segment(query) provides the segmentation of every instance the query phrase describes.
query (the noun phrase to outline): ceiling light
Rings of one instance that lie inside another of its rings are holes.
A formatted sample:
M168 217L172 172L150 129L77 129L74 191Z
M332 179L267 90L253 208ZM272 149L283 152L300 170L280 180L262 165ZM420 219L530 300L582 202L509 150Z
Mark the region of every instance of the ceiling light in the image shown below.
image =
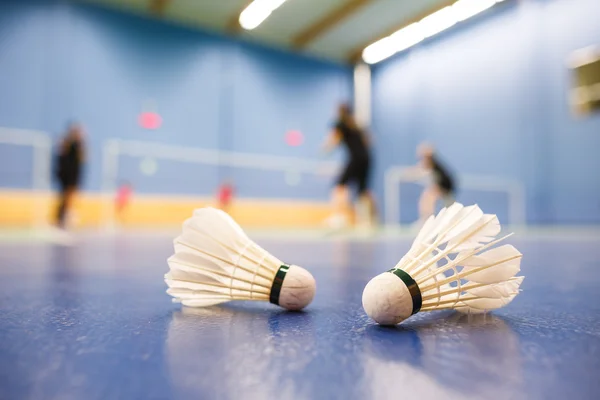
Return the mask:
M390 37L387 37L372 44L363 50L362 56L364 61L369 64L373 64L383 60L391 56L397 52L390 42L391 42Z
M424 37L430 37L447 29L456 24L458 21L452 6L448 6L422 19L419 23L423 31Z
M255 0L242 11L239 18L239 22L242 27L247 30L251 30L257 27L265 20L269 17L271 13L283 4L287 0Z
M451 6L448 6L424 18L420 21L412 24L372 44L365 48L362 55L363 59L366 63L373 64L391 56L396 53L411 47L425 39L443 31L453 26L460 21L463 21L505 0L459 0Z
M496 2L496 0L460 0L451 7L454 13L457 20L462 21L467 19L493 6Z
M422 41L425 37L423 33L423 29L419 23L414 23L398 31L390 36L390 41L395 48L397 52L404 50Z

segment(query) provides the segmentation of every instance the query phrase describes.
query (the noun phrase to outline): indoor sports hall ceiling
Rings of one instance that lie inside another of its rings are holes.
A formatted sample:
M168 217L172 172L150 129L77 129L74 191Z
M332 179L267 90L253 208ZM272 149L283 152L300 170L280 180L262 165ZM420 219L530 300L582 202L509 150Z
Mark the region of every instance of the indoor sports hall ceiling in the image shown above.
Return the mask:
M457 0L286 0L263 22L253 30L248 31L241 28L238 20L241 12L250 4L252 0L86 0L127 11L145 14L242 38L282 48L292 49L339 62L349 62L356 61L366 46L429 14L455 2Z

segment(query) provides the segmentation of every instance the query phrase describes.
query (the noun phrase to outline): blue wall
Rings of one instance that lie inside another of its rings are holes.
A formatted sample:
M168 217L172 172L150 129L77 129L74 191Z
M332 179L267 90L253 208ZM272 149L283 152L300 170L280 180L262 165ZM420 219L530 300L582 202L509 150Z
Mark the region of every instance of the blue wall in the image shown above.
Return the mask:
M437 146L442 156L457 173L483 174L520 180L526 185L528 221L534 223L600 223L600 157L600 114L579 121L571 115L567 100L570 78L565 61L572 51L594 44L600 46L600 29L597 0L523 0L507 2L375 67L373 73L373 129L377 139L378 163L378 177L391 165L416 163L415 148L421 140L430 140ZM476 193L462 193L464 201L477 201L495 211L502 213L507 199ZM406 221L416 218L416 206L407 208L401 217ZM405 204L414 204L417 191L409 187ZM382 194L382 180L377 179L378 194Z
M101 146L108 138L121 138L190 146L265 154L275 154L314 159L339 101L346 101L351 94L352 73L350 68L310 59L138 17L126 15L90 6L58 1L2 1L0 5L0 126L44 130L57 137L70 119L80 120L88 131L91 162L87 169L86 190L99 190L101 186ZM297 187L286 185L283 173L265 173L160 161L156 176L148 177L139 172L139 160L122 158L119 177L131 180L140 192L187 194L212 194L221 178L233 178L241 196L288 198L327 198L329 179L305 175ZM29 187L30 155L13 153L13 149L0 145L0 187ZM155 99L164 126L158 131L145 131L138 126L137 118L146 99ZM305 136L304 145L292 148L286 145L283 134L290 129L301 130Z

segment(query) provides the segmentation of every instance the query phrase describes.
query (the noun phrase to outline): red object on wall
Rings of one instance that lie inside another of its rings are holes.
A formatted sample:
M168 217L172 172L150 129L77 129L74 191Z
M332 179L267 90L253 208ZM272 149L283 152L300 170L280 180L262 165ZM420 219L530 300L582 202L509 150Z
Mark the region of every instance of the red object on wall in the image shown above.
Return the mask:
M291 130L286 133L285 139L286 143L290 146L300 146L303 142L304 138L302 133L300 131L296 130Z
M162 118L157 113L147 112L142 112L139 117L139 123L141 127L145 129L154 130L160 128L162 122Z
M227 212L230 205L233 199L234 193L234 189L233 185L229 182L225 182L219 186L217 195L219 206L219 208Z
M119 187L117 192L116 201L116 206L118 211L120 211L126 207L129 203L133 193L132 187L128 184L124 184Z

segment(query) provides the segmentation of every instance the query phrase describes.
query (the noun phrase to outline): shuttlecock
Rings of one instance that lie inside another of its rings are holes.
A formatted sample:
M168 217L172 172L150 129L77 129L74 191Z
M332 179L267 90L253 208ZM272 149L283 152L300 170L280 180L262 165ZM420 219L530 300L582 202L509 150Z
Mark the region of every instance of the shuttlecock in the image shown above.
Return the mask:
M428 219L418 234L409 251L394 268L373 278L365 287L362 300L366 313L379 324L388 325L398 324L417 312L450 309L466 313L482 313L505 306L519 293L519 287L525 277L515 276L520 270L521 253L511 245L490 248L510 235L494 240L500 231L500 225L496 215L484 214L477 205L465 207L458 202L449 207L442 209L439 214Z
M234 300L247 300L268 301L289 310L299 310L307 306L314 297L316 286L313 276L306 270L298 266L285 264L249 239L238 224L225 212L212 208L195 209L192 217L184 222L182 234L174 240L175 254L168 259L170 270L165 276L165 281L169 287L167 293L174 297L174 301L193 307L201 307L214 305Z

